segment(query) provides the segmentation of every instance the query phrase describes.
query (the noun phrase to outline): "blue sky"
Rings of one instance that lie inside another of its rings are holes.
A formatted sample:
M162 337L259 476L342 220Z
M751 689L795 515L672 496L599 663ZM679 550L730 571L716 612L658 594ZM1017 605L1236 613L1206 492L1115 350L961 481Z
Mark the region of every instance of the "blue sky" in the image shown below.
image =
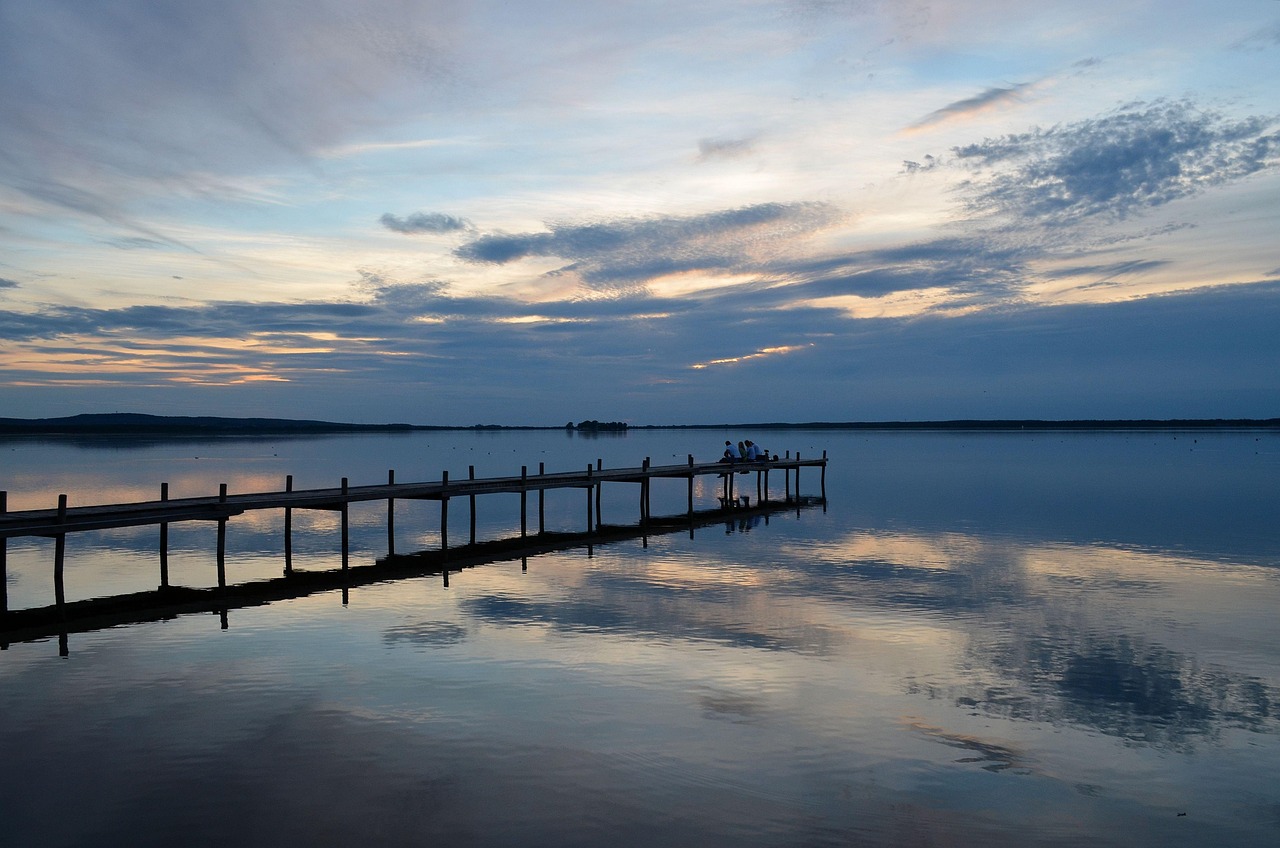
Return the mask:
M1280 408L1280 0L1185 2L818 0L787 2L488 2L187 0L0 0L0 416L40 417L104 411L275 416L433 424L556 424L586 418L652 423L999 418L1275 417Z

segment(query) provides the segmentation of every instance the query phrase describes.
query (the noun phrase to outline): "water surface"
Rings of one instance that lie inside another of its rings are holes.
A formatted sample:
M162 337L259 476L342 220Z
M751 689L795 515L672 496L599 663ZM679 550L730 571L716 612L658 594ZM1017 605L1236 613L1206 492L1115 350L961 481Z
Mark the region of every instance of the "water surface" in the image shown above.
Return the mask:
M599 439L542 431L354 436L291 440L134 443L0 441L0 483L12 509L48 506L64 491L76 502L153 499L166 481L173 497L282 487L288 473L299 487L403 480L514 473L543 464L548 471L714 457L724 438L757 437L776 452L829 453L826 507L582 549L469 568L444 582L436 575L311 596L218 615L198 615L71 636L66 658L54 640L11 644L0 656L1 845L537 844L584 845L1261 845L1280 839L1280 650L1277 498L1280 440L1274 432L966 433L646 431ZM69 599L156 586L156 528L143 528L69 536L66 580ZM229 522L228 579L264 579L281 573L281 516L261 512ZM51 540L11 540L7 551L10 608L51 603ZM190 585L214 584L212 524L171 528L171 580ZM295 514L294 567L331 568L339 563L335 515ZM438 504L397 504L397 550L439 544ZM353 509L352 561L369 561L386 553L385 504ZM518 497L481 499L478 533L487 539L519 531ZM582 529L581 492L548 498L548 529ZM605 487L606 520L634 520L636 490ZM683 512L685 483L655 484L654 512ZM467 517L451 510L451 540L461 538ZM801 488L816 494L816 472Z

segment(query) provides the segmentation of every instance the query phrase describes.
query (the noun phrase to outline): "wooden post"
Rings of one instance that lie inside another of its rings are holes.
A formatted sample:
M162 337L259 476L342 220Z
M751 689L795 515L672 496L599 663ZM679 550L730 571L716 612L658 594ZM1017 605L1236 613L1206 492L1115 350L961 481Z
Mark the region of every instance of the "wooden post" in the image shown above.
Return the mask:
M344 476L341 480L341 494L342 498L341 509L341 567L344 572L348 569L349 535L349 504L347 500L348 492L348 478Z
M588 480L588 485L586 489L587 497L587 531L589 534L594 532L595 526L593 512L593 499L594 495L593 490L594 486L591 482L593 467L588 463L586 472Z
M522 539L527 538L527 466L521 466L521 480L520 503L521 520L520 522Z
M285 559L284 572L286 577L292 574L292 507L285 507L284 524L284 555ZM287 475L285 492L293 492L293 475Z
M601 501L602 491L602 482L597 481L595 485L595 509L596 529L599 530L602 526L603 522L602 515L602 505ZM602 470L602 459L597 458L596 470Z
M168 560L168 523L163 521L160 525L159 557L160 579L160 590L167 589L169 585ZM169 484L165 481L161 486L160 500L166 502L169 498Z
M688 494L687 507L688 517L692 520L694 516L694 473L689 473L687 483ZM692 454L688 454L688 464L691 469L694 464L694 459Z
M652 517L652 510L649 509L650 505L649 497L652 492L650 485L654 480L645 473L644 484L644 520L647 521ZM646 456L644 459L644 470L647 471L653 467L653 460Z
M216 556L218 588L223 590L226 586L225 563L226 517L221 517L218 521L218 531L217 552ZM219 503L225 503L227 499L227 483L221 483L219 489ZM226 627L224 609L223 630Z
M763 495L765 504L769 501L769 469L766 467L763 472L764 480L764 484Z
M0 622L7 613L7 538L0 536ZM7 491L0 491L0 516L7 512Z
M470 497L470 543L473 547L476 543L476 497L473 493ZM475 480L475 470L474 465L469 465L469 480Z
M540 486L538 494L538 503L539 515L538 530L540 536L545 532L545 486ZM539 477L545 476L545 462L539 462Z
M800 501L800 466L797 464L795 472L795 492L797 503ZM796 457L797 463L800 461L801 457L800 452L797 450Z
M395 552L394 535L394 506L395 500L393 496L388 496L388 517L387 521L388 535L388 556L394 556ZM394 486L395 482L395 473L393 468L388 471L388 486Z
M757 469L756 473L757 493L757 504L763 503L762 492L762 482L763 478L761 470Z
M821 496L825 503L826 497L825 478L827 462L827 451L823 450L822 458L823 462L820 473L820 490Z
M789 502L791 497L790 482L790 468L784 468L785 482L785 486L784 503Z
M445 490L448 485L448 472L446 469L442 474L441 511L441 547L442 557L447 555L448 547L448 496ZM447 567L445 570L445 581L447 587Z
M227 518L218 518L217 542L216 561L218 589L225 589L226 585L225 564L226 526L227 522Z
M641 504L641 509L642 521L647 523L650 518L650 488L651 478L647 475L651 465L651 457L646 457L644 461L644 469L646 473L642 483Z
M55 558L54 579L55 603L59 610L60 616L65 619L64 563L65 557L65 532L55 536ZM64 523L67 507L67 494L60 494L58 502L58 523Z

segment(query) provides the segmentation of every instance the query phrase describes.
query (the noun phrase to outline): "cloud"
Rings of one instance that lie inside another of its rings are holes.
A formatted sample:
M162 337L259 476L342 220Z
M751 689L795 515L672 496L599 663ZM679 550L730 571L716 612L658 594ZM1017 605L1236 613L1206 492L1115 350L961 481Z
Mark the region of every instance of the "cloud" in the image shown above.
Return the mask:
M1255 30L1232 45L1232 49L1247 51L1257 51L1269 49L1280 46L1280 22Z
M754 152L754 139L750 137L744 138L705 138L698 141L699 154L698 161L704 161L719 158L737 158L748 155Z
M942 165L942 161L927 153L923 158L923 163L911 160L903 160L903 173L910 174L924 173L936 169Z
M1276 119L1257 116L1233 121L1214 113L1197 110L1187 102L1162 102L1129 105L1102 117L993 139L952 149L958 163L979 173L967 186L971 211L1036 220L1049 224L1068 224L1095 217L1120 221L1131 215L1271 167L1280 153L1280 134L1268 133Z
M615 220L590 224L554 224L547 232L518 234L487 234L457 248L454 255L471 263L505 264L529 257L554 257L574 263L568 267L590 285L602 288L623 287L667 274L693 270L731 271L758 267L762 253L790 239L814 232L839 218L835 208L825 203L767 203L687 217L663 217Z
M932 112L908 127L909 132L953 120L965 118L992 110L1001 106L1020 101L1023 94L1033 87L1035 83L1020 83L1005 87L992 87L975 96L957 101Z
M1156 260L1134 260L1101 265L1077 265L1045 272L1041 272L1041 276L1051 279L1068 279L1078 277L1097 277L1103 279L1111 279L1120 275L1135 274L1157 269L1168 265L1168 261Z
M466 219L439 213L426 213L418 212L402 218L389 213L382 215L379 220L387 229L404 234L431 233L437 234L462 231L473 229L471 222Z
M172 0L132 0L51 8L38 0L13 0L0 5L0 99L6 114L0 126L0 182L53 206L115 221L135 198L157 192L226 190L227 178L310 161L311 156L385 124L394 112L386 106L439 91L449 59L444 46L452 27L451 15L434 3L405 5L395 0L365 0L357 10L338 0L316 0L303 16L257 0L226 0L215 7Z
M152 238L138 237L121 237L108 240L108 244L123 250L131 250L142 249L146 250L157 249L161 249L167 246L167 243Z
M7 288L16 288L21 285L16 281L4 278L0 278L0 289Z

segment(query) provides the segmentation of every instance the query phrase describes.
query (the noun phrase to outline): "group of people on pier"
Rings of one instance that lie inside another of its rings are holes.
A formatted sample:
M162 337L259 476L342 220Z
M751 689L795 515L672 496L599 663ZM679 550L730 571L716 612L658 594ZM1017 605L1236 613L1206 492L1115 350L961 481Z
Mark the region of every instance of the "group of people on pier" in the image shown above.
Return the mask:
M736 445L731 441L726 439L725 446L726 446L720 461L727 463L775 461L779 458L776 454L771 457L769 451L748 440L739 441Z

